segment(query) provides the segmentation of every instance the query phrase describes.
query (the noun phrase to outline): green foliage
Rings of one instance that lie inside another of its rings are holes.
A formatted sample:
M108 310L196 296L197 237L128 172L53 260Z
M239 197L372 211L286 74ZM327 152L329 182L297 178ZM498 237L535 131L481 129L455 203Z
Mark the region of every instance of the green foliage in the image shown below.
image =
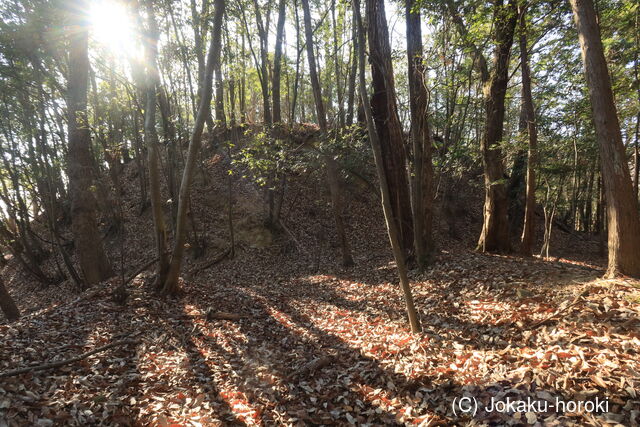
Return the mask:
M306 165L304 152L299 150L288 141L272 137L268 132L262 131L251 136L250 142L247 146L240 149L237 154L233 154L232 163L233 165L246 172L244 176L253 180L257 185L271 189L275 185L274 181L274 177L299 172L305 169Z

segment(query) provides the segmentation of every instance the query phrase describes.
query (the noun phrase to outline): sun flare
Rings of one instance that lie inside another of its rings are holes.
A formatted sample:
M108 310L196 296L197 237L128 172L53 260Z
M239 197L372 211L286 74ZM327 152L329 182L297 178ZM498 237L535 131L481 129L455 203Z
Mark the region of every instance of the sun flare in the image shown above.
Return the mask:
M112 51L115 54L121 56L130 56L135 53L137 43L132 19L129 11L124 4L116 0L97 0L93 3L90 15L92 35L96 42Z

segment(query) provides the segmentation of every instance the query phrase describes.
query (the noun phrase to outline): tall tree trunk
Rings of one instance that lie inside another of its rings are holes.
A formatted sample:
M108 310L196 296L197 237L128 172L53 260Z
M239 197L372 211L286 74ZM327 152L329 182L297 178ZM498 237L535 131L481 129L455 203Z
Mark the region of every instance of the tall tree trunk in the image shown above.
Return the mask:
M572 139L574 155L573 158L573 167L572 186L570 208L567 214L569 217L568 219L573 229L576 230L576 213L578 194L580 182L578 171L579 155L577 143L579 128L579 124L576 111L574 114L574 136Z
M415 0L406 0L406 24L409 90L411 122L411 141L413 149L412 202L414 229L414 244L416 259L419 268L423 270L430 263L434 250L434 244L432 234L432 194L433 168L431 155L432 147L429 125L427 118L427 93L424 80L425 70L423 62L423 54L420 13Z
M146 42L145 56L147 68L145 94L146 99L145 110L144 136L147 147L149 174L149 184L151 204L154 226L154 233L158 260L155 287L160 290L165 282L169 267L167 232L163 209L160 182L159 155L159 146L156 128L156 115L157 93L159 89L159 78L157 64L157 45L159 32L153 11L152 3L147 0L147 14L149 33Z
M377 133L381 143L382 157L389 188L390 201L399 233L399 242L405 257L410 256L413 243L413 226L410 194L404 148L404 141L402 129L398 116L388 29L383 0L366 0L367 25L369 40L369 57L371 66L373 89L373 94L370 102Z
M300 46L301 42L299 13L297 5L297 0L294 0L295 30L296 28L296 67L292 99L290 113L290 122L293 123L295 122L295 117L296 109L299 93L301 90L302 83L300 83L300 66L302 50ZM304 122L304 120L300 120L300 122Z
M278 17L276 33L276 39L273 70L272 83L272 96L273 118L273 122L277 124L282 121L281 112L281 96L280 91L282 60L282 49L284 34L284 28L286 13L286 0L280 0L278 10Z
M516 24L518 20L516 0L510 0L506 6L502 0L494 0L494 12L493 21L495 45L493 59L493 68L490 72L481 48L473 43L468 30L453 1L447 0L446 4L454 23L457 27L463 40L472 52L475 67L479 70L484 92L485 117L484 130L480 141L483 163L485 187L485 197L483 217L483 227L476 250L486 252L510 252L509 223L508 214L509 202L501 148L505 110L505 99L508 80L509 59ZM476 128L476 135L481 135Z
M640 111L639 111L636 118L635 142L634 149L634 169L633 192L636 197L638 197L639 184L640 180Z
M362 102L368 132L373 151L379 182L384 215L391 245L400 278L401 285L404 294L408 318L412 332L421 332L420 320L416 310L409 282L403 249L401 245L398 223L394 217L391 194L383 159L382 144L374 121L373 112L367 96L365 76L365 41L364 30L361 17L359 0L352 1L355 23L358 29L358 61L360 65L358 76L359 86L359 92Z
M510 241L508 215L508 208L509 204L505 178L502 150L499 146L502 142L505 111L505 100L509 75L510 54L517 18L516 0L511 0L505 7L500 0L495 1L494 20L496 45L493 57L493 69L489 78L483 80L484 85L485 125L481 146L483 160L485 187L484 218L482 231L478 243L478 250L485 252L509 252L511 248Z
M633 194L638 198L638 185L640 182L640 112L638 112L638 116L636 118L636 141L634 149L633 147L634 155L634 162L633 185Z
M317 114L318 124L322 132L326 133L328 129L326 118L325 108L322 96L318 75L314 50L313 33L309 4L308 0L302 0L303 16L305 30L306 46L310 78Z
M263 103L263 116L265 125L270 125L273 123L269 96L269 84L268 71L269 67L268 56L268 33L263 21L261 12L261 8L257 0L254 0L257 27L260 43L260 62L259 75L262 93ZM269 2L267 7L271 7Z
M351 55L352 56L351 60L348 85L347 105L346 126L352 126L354 117L356 83L356 79L358 70L358 42L357 29L354 23L352 23L352 43L353 47Z
M0 278L0 308L8 320L11 322L18 320L20 316L20 312L14 301L11 296L8 292L1 277Z
M333 49L332 53L334 64L334 70L335 74L334 78L336 86L337 97L336 98L338 106L337 123L340 128L344 127L345 121L344 105L342 79L339 53L338 25L336 19L336 7L339 7L334 0L332 0L331 10L333 37ZM339 17L344 18L342 14L342 8L340 8L340 13ZM344 23L344 19L339 20Z
M587 232L591 232L593 227L592 214L593 206L592 208L593 200L593 188L595 173L596 161L598 160L594 157L590 171L587 189L587 192L584 203L584 215L583 213L584 221L584 227L583 231Z
M226 61L231 61L227 54L227 50L220 50L219 57L215 59L216 64L216 69L214 70L215 76L215 113L216 125L224 129L227 127L227 121L225 112L224 91L224 81L222 73L222 63L226 55ZM228 47L229 41L227 38L226 44ZM228 32L226 32L227 36Z
M595 11L592 0L570 0L578 31L587 82L589 89L595 127L599 146L603 183L607 208L608 232L608 265L607 276L614 276L621 273L640 278L640 218L638 212L638 201L633 191L612 90Z
M635 34L634 77L636 89L637 101L640 104L640 8L637 6L635 16ZM638 192L640 181L640 109L636 115L635 136L634 153L635 157L634 166L634 170L633 189L635 197L638 198L639 194Z
M72 228L76 252L86 285L94 284L113 276L113 271L104 251L96 217L96 202L92 192L93 163L90 147L91 143L87 112L87 96L89 72L87 11L90 5L84 0L74 0L69 8L69 59L67 92L69 145L68 150L68 171L71 202Z
M218 58L217 63L217 68L215 71L215 89L216 93L215 106L215 119L218 126L226 127L226 120L224 104L224 82L222 77L221 64L221 58Z
M172 119L170 104L166 93L166 89L161 86L159 80L156 80L156 88L154 94L154 99L157 98L159 110L161 114L164 133L164 145L166 146L167 154L166 168L167 184L169 195L172 201L176 200L177 192L177 186L176 177L178 166L178 159L176 149L179 143L175 125ZM176 203L171 203L171 225L175 228L177 213L177 207ZM154 107L154 133L155 131L155 105ZM154 63L157 70L157 62ZM146 103L149 100L145 96ZM158 153L161 153L157 147Z
M243 125L247 122L246 101L246 65L245 35L244 30L241 35L241 79L239 91L239 99L240 121Z
M136 163L140 190L140 199L141 211L145 209L147 205L148 198L146 182L146 170L142 156L143 149L142 148L142 142L140 136L140 129L139 119L140 113L138 109L134 109L132 102L130 100L129 105L132 114L132 118L134 137L133 145L135 154L134 159Z
M197 113L196 106L196 100L193 88L193 80L191 70L189 64L189 56L188 49L185 42L185 37L181 28L179 28L176 22L175 15L173 8L169 7L168 11L176 39L178 41L180 49L180 57L186 74L189 100L189 104L191 107L191 111L194 115Z
M178 280L183 259L186 234L187 209L189 202L189 196L191 183L195 169L196 158L200 148L203 130L212 96L213 74L216 67L216 58L220 59L222 22L225 6L225 0L214 0L214 8L213 29L207 59L204 77L202 84L203 90L194 127L189 146L179 193L178 212L175 240L171 258L170 267L162 292L166 295L174 295L178 290Z
M342 250L342 263L345 267L353 265L353 260L347 237L343 218L342 197L340 185L338 165L332 154L323 153L322 157L325 164L327 176L327 180L330 192L336 229ZM309 63L309 71L319 125L323 138L328 138L328 127L326 119L326 115L318 77L315 56L313 49L313 32L311 22L311 18L308 0L302 0L302 5L303 9L308 63Z
M202 84L204 80L205 66L205 60L203 42L208 31L207 19L205 19L203 24L202 16L208 16L208 6L209 2L207 0L203 0L202 14L198 10L196 0L191 0L190 6L191 6L192 23L193 27L196 56L198 67L198 79L197 104L199 105L202 98L202 94L203 88ZM208 110L205 117L208 131L213 135L214 122L211 116L211 110L210 105L207 105Z
M531 256L532 252L532 247L535 234L535 203L536 177L535 171L537 160L537 128L531 88L531 76L529 64L528 51L526 13L526 9L520 11L520 36L519 40L521 55L522 91L522 108L526 122L526 131L529 143L527 165L525 210L523 228L521 238L520 253L525 256Z

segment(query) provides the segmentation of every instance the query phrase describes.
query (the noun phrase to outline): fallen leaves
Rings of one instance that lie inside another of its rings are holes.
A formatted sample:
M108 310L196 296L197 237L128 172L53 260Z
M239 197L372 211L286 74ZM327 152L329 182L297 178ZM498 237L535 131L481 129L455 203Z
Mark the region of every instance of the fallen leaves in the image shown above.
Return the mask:
M404 316L404 304L390 258L380 217L352 225L357 266L349 270L337 269L329 249L318 250L316 267L303 257L248 248L188 281L182 300L159 300L145 284L144 274L134 280L124 308L110 301L111 282L98 286L77 298L63 286L19 322L0 326L0 372L33 364L67 359L113 341L126 332L140 333L140 344L111 349L66 366L5 379L0 384L0 425L229 425L456 425L632 425L640 420L640 345L638 292L632 280L604 281L597 278L602 273L581 262L550 262L479 254L448 245L429 272L412 275L414 295L424 328L421 334L410 334ZM470 395L486 406L492 399L586 400L598 397L610 401L608 413L491 413L480 410L475 417L453 415L453 398ZM304 206L291 206L291 233L305 237ZM149 258L153 242L135 241L136 257L130 257L132 267ZM371 218L371 211L367 206L353 205L353 218ZM131 233L132 240L149 226L141 222L127 225L140 233ZM317 222L331 224L330 214L320 216ZM28 302L38 306L30 290Z

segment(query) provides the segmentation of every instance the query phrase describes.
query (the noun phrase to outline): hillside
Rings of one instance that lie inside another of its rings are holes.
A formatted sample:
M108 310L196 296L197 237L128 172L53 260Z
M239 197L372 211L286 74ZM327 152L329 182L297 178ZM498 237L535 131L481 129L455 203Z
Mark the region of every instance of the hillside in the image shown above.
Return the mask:
M332 0L0 0L0 427L357 426L557 426L640 427L640 3L636 0L448 0L444 1Z
M292 180L286 193L283 210L288 233L272 234L264 225L260 190L237 173L231 176L237 253L208 267L228 245L226 159L208 160L205 154L206 176L196 179L191 207L199 233L208 243L205 256L188 258L180 298L162 300L150 288L152 267L140 273L128 286L129 295L124 305L113 302L112 291L119 281L117 277L79 294L68 281L44 289L30 279L12 260L1 272L24 315L20 321L0 326L0 372L69 358L110 343L129 341L65 366L0 379L0 419L7 425L275 425L381 424L442 425L474 423L568 425L634 425L638 417L636 393L639 375L638 282L627 280L602 281L602 259L597 258L597 241L556 231L552 245L553 259L525 259L472 252L480 222L480 202L462 194L459 200L470 200L466 220L459 222L461 241L439 234L435 265L422 274L411 273L414 294L425 331L411 335L402 312L404 304L393 266L378 199L353 181L349 181L349 229L357 266L341 269L321 173ZM118 261L122 244L125 276L154 257L150 212L140 215L134 167L125 170L125 233L108 239L109 257ZM554 410L522 417L479 411L474 418L453 412L453 399L472 395L485 405L493 399L579 400L608 399L609 407L606 414L560 413Z

